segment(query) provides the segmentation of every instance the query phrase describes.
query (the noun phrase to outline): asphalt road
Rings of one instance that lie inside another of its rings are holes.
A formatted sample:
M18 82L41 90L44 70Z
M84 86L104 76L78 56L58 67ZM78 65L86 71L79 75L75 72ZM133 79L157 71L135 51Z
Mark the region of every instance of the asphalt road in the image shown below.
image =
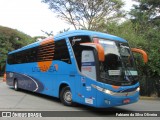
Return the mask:
M120 106L119 107L107 108L107 109L97 109L81 105L74 106L74 107L68 107L60 103L59 99L22 90L19 91L14 91L14 89L8 86L7 86L5 82L3 82L0 80L0 111L56 111L56 112L53 113L47 113L52 115L55 114L57 117L54 117L54 119L68 119L71 120L74 119L75 120L75 117L76 117L76 119L84 119L86 120L91 118L94 120L104 119L112 119L115 120L115 119L118 119L118 120L122 119L123 120L127 119L137 119L137 117L112 117L115 116L116 113L113 113L113 111L119 111L120 114L121 112L125 114L127 114L131 112L134 111L135 113L136 111L160 111L160 100L139 100L137 103L131 104L130 105ZM141 119L146 119L150 120L151 118L150 117L140 117ZM0 120L2 120L2 119L10 120L11 118L2 118L2 117L0 117ZM74 114L72 117L66 117L67 115L70 116L70 114ZM37 118L37 119L33 118L34 120L38 120L43 118ZM83 116L87 117L87 119L83 117L78 117L82 115ZM45 118L45 119L53 119L53 118ZM157 117L154 117L154 119L158 119ZM62 112L57 112L57 111L62 111ZM17 118L12 118L17 120ZM22 118L18 118L18 119L22 119ZM74 112L71 112L71 111L74 111ZM78 114L77 116L75 114ZM25 118L23 118L24 120ZM44 120L44 117L43 120Z

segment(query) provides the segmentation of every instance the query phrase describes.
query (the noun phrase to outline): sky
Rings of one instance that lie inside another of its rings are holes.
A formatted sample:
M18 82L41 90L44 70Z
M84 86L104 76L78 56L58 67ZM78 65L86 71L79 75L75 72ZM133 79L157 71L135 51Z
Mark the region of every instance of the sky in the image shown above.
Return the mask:
M20 31L33 37L36 36L45 36L45 34L40 30L46 31L48 32L53 31L54 36L55 35L60 31L64 29L71 28L72 31L73 27L69 25L60 19L56 17L56 14L54 13L49 9L47 4L41 2L41 0L0 0L0 25L3 26L19 30ZM124 8L125 10L129 10L134 2L131 0L124 0L126 4Z

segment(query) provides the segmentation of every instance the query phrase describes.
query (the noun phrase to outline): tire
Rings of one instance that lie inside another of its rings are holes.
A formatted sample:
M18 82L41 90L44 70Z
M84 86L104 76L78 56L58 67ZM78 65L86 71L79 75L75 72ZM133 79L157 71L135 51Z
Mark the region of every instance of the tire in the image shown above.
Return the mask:
M15 80L14 83L14 90L17 91L19 90L18 85L18 80Z
M70 88L67 86L63 88L62 89L60 93L60 99L62 103L66 106L72 106L73 105L72 98L72 94Z

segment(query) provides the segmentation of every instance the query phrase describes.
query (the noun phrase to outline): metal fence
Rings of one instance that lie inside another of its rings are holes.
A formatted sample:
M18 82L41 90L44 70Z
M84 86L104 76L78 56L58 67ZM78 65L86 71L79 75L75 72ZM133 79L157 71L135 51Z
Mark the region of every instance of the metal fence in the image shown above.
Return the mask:
M153 78L145 76L141 76L140 79L140 89L141 87L140 95L143 96L150 96L148 97L152 96L155 97L160 97L160 78L159 77L155 77Z

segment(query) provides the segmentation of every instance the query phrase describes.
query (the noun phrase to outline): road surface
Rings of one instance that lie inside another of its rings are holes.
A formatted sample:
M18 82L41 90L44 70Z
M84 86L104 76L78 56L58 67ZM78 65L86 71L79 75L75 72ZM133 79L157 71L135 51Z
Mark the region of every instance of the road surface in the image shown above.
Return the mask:
M94 120L110 119L116 120L114 119L120 120L120 119L124 120L133 119L137 119L137 117L113 117L117 113L113 113L113 111L118 111L117 115L122 112L124 115L133 111L152 111L160 111L160 100L140 100L136 103L128 105L110 108L104 109L97 109L81 105L78 105L73 107L69 107L65 106L56 98L43 95L26 91L22 90L18 91L16 91L12 88L6 85L6 83L0 80L0 111L49 111L57 111L53 113L47 113L50 114L54 114L58 117L54 117L55 120L56 119L64 119L71 120L76 118L77 119L81 119L90 120L91 118ZM139 117L142 119L146 120L150 120L152 118L150 117ZM78 116L67 117L65 116L72 114L77 114L78 112ZM1 116L0 120L7 119L5 120L10 120L11 118L3 118ZM32 118L35 120L45 120L41 118L40 118ZM13 119L17 120L18 119L23 119L21 118L12 118ZM46 117L45 119L53 119L52 118L48 118ZM154 117L154 119L158 119L158 117ZM139 116L142 115L138 112ZM86 117L78 117L81 116L81 115ZM56 112L58 111L63 111L61 112ZM77 111L75 112L70 112L72 111ZM61 116L62 113L62 118Z

